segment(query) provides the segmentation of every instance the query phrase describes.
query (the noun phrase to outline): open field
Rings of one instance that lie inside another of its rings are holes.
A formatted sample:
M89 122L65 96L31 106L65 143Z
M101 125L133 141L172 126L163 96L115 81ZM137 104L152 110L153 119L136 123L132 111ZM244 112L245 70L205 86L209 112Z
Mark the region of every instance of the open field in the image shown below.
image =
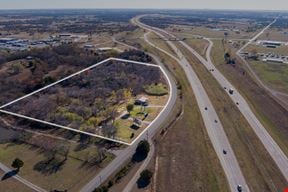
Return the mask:
M4 180L0 181L0 189L6 192L14 192L18 191L25 192L33 192L35 191L31 189L26 186L20 182L13 178L11 178ZM0 178L2 178L5 174L4 172L0 170Z
M286 29L279 29L274 27L269 29L258 38L260 40L266 40L281 41L288 42L288 30Z
M99 170L112 160L113 156L109 153L105 153L105 158L101 160L99 158L101 154L97 148L97 147L90 146L82 148L76 143L61 142L41 136L34 136L29 141L29 143L11 142L0 144L0 161L6 165L9 166L13 160L17 157L24 161L24 167L20 170L19 175L33 183L47 190L57 189L60 190L68 189L70 191L79 191L79 189L95 175L99 172ZM62 147L62 151L53 152L37 146L41 142L43 146L46 141L52 149L55 144L54 149ZM68 151L64 153L66 146Z
M160 38L155 34L154 33L150 33L148 37L150 39L154 41L152 42L154 42L162 49L173 55L175 54L173 50L168 46L167 47L167 43L165 42L166 41Z
M184 112L183 117L174 125L168 129L168 132L161 141L157 155L159 158L159 167L160 167L157 178L157 190L162 191L197 191L202 190L223 192L228 191L228 185L219 161L213 148L209 140L206 130L202 121L201 116L190 86L184 74L184 72L175 61L166 55L148 46L147 49L156 55L159 55L167 67L176 78L179 85L181 85L182 95L184 99ZM182 101L178 100L178 107L180 107ZM143 47L145 47L146 43L143 43Z
M288 131L288 122L287 115L288 117L288 112L283 108L270 96L263 89L258 86L250 75L246 73L243 76L243 72L246 72L246 68L238 61L235 67L225 64L223 57L224 49L220 41L214 41L214 47L212 53L213 60L216 66L226 77L241 93L246 99L258 118L260 119L268 131L274 139L282 149L285 154L288 155L288 143L287 139Z
M256 135L245 119L240 113L236 106L230 99L224 90L212 76L208 70L190 55L192 54L185 49L180 48L189 60L198 76L200 77L201 81L207 92L219 116L234 152L236 156L248 185L251 191L278 191L284 188L287 183L285 179L276 165L260 141L258 140Z
M269 62L257 61L249 60L248 62L252 67L260 78L261 79L270 87L276 90L286 93L288 93L288 64L270 63Z
M203 36L209 38L225 38L225 33L228 33L227 38L230 39L246 39L250 38L254 35L256 31L251 32L247 32L248 24L247 25L245 24L244 26L240 26L240 33L230 30L226 31L212 30L214 29L202 26L173 26L173 25L168 28L168 30L176 34L177 36L182 37L183 37L183 34L189 34ZM180 32L175 32L178 30L180 30Z
M281 55L286 56L288 56L288 46L285 46L283 45L276 48L269 48L259 45L251 44L243 50L245 51L243 52L249 52L256 51L258 53L272 53Z
M209 43L204 39L190 38L188 39L186 39L185 42L201 55L204 58L206 58L206 51L208 47Z

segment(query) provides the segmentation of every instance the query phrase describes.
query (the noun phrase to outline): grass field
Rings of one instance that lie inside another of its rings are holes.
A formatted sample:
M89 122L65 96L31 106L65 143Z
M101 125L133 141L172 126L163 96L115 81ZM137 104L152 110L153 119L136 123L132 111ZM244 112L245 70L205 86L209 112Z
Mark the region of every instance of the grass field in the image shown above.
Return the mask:
M159 96L144 95L141 96L145 96L148 100L150 104L146 107L143 107L135 105L134 105L133 109L130 113L129 118L128 117L123 119L124 118L119 117L117 118L114 124L117 128L116 137L122 139L127 142L131 142L133 140L148 126L147 122L152 122L159 114L163 108L166 104L168 100L169 95ZM131 125L133 125L133 118L136 118L142 120L147 112L148 116L145 118L146 124L142 123L141 127L138 128L140 129L133 129L132 130ZM141 97L139 96L132 98L118 107L118 113L122 115L129 112L126 111L126 107L127 103L133 103L136 98ZM162 94L164 90L164 86L166 88L166 85L161 84L157 84L160 88ZM133 132L134 136L132 138L131 135ZM166 94L167 92L167 88L166 90L165 88ZM159 89L158 86L157 89Z
M202 57L206 58L206 51L209 45L208 41L207 41L204 39L190 38L192 39L186 39L185 42L199 53Z
M288 64L268 63L269 62L258 61L254 61L250 60L249 63L253 68L259 77L270 87L277 90L288 93Z
M167 134L163 139L158 147L159 149L157 154L159 157L159 167L160 167L157 178L157 191L199 191L203 190L207 191L224 192L229 191L225 176L215 152L210 142L197 105L194 95L182 69L178 65L175 61L153 48L148 47L149 51L160 57L166 66L174 75L178 83L181 84L182 89L184 112L183 117L173 126L169 129ZM178 107L182 105L178 99ZM142 46L146 46L144 42Z
M285 55L283 56L288 56L288 46L283 46L285 45L275 48L268 48L261 45L250 44L249 46L244 49L244 52L251 52L256 50L259 53L271 53L269 52L276 54Z
M24 161L24 167L20 170L19 175L31 182L47 190L57 189L60 190L68 189L68 191L77 191L94 176L99 172L99 170L112 160L112 155L108 154L107 158L100 164L92 166L85 165L85 158L97 158L98 154L98 150L94 150L97 148L89 148L77 150L77 146L71 144L69 153L67 159L64 164L57 172L53 173L48 172L42 173L36 170L36 165L48 159L44 152L40 148L27 144L6 143L8 144L0 144L0 161L6 165L9 166L13 160L17 157Z
M259 37L259 39L264 40L270 40L279 41L283 41L287 42L288 40L288 33L287 35L288 30L287 29L283 29L279 30L275 28L271 28L269 29ZM286 34L284 33L285 31L286 33Z
M4 192L31 192L35 191L31 189L25 185L13 178L9 178L9 179L1 181L0 182L0 190ZM0 178L2 178L3 177L5 173L2 171L0 171Z
M152 42L157 44L157 46L171 54L176 56L177 58L177 56L174 51L170 48L164 40L159 38L156 34L152 33L150 33L148 37Z
M149 85L145 87L145 92L150 95L160 96L168 94L167 86L161 83L157 84L155 84Z
M190 27L180 26L181 29L183 29L179 35L180 37L181 33L185 33L190 34L203 36L209 38L223 38L225 37L224 33L226 32L224 31L218 31L210 29L211 28L201 27L196 26ZM228 36L226 36L230 39L247 39L252 37L253 36L255 32L249 32L241 31L240 34L236 34L238 33L232 31L228 31ZM244 28L246 28L245 26Z
M230 99L224 90L206 69L203 65L198 64L197 62L186 49L181 49L189 60L201 81L207 92L216 110L223 125L225 131L239 163L242 171L251 191L273 191L276 189L281 191L287 183L276 165L259 140L246 120L240 113L236 106Z
M241 63L236 63L238 64L234 67L223 63L224 60L222 56L225 49L220 41L214 41L214 47L212 51L212 55L214 63L216 66L225 76L241 93L246 99L258 118L261 120L265 127L269 132L274 139L282 149L285 154L288 155L288 143L287 139L288 133L288 112L281 106L270 96L261 88L256 84L254 79L248 74L243 76L243 72L247 71L245 66Z

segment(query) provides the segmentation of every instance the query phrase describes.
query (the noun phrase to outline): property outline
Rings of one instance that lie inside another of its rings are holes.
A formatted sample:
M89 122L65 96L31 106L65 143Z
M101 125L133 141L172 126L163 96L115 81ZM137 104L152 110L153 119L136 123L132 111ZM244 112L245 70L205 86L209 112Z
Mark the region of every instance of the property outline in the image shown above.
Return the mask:
M13 116L38 122L44 124L60 128L91 136L110 141L130 146L134 144L154 123L161 115L167 107L172 97L172 86L171 81L162 66L159 65L142 62L111 57L109 58L99 62L79 71L72 74L57 81L41 88L37 90L25 95L7 103L1 106L0 107L0 113L2 113ZM159 113L143 131L130 143L123 141L125 139L119 140L115 139L87 132L79 130L69 127L50 122L31 117L17 113L12 112L2 109L4 108L33 95L51 87L71 78L84 72L94 68L109 61L118 61L140 65L142 65L159 68L164 75L166 80L167 80L169 87L169 96L168 100L165 105Z

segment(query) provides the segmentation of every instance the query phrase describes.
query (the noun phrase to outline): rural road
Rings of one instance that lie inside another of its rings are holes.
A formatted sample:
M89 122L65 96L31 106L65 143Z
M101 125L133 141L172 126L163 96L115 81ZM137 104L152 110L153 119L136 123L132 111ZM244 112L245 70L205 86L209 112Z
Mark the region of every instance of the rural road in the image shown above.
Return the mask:
M178 58L175 58L184 70L196 98L202 117L210 139L226 175L231 191L237 191L237 185L242 185L245 192L249 191L249 189L236 158L231 146L226 135L223 127L213 106L200 80L194 71L190 64L181 52L171 41L166 41L169 45L174 51L177 54ZM149 26L140 22L139 19L144 16L138 16L132 20L133 23L146 30L152 31L162 38L166 37L160 33L161 29ZM149 44L161 51L165 52L166 51L150 42L146 34L143 39ZM224 156L223 151L225 149L228 153ZM204 109L207 107L207 110Z
M288 104L287 102L288 98L288 94L275 90L266 85L260 78L258 75L252 68L246 60L241 54L243 50L247 47L253 42L255 41L268 29L277 21L277 18L262 30L258 33L243 46L236 52L237 55L245 65L256 80L260 86L261 86L269 93L288 111Z
M163 123L164 122L165 122L173 108L175 104L177 97L177 87L173 79L173 78L162 63L154 58L155 62L160 65L167 75L169 80L171 84L170 98L169 101L163 111L154 121L148 129L139 137L137 139L132 145L128 146L123 150L119 154L115 159L98 174L88 183L79 191L82 192L91 192L96 188L98 187L116 171L119 170L124 163L131 158L135 151L139 142L144 139L148 139L151 149L147 158L143 163L142 167L146 168L144 167L148 164L154 153L154 145L151 140L151 139L157 132Z
M28 187L34 191L39 192L47 192L47 191L39 187L28 181L24 179L18 175L16 175L12 177L14 178ZM0 164L0 169L6 173L11 172L9 171L13 171L10 168L1 163ZM2 191L1 188L0 191ZM1 179L0 182L1 184Z
M235 104L235 106L237 102L239 103L238 108L243 115L246 119L256 134L259 139L262 143L277 165L285 178L288 182L288 158L267 131L266 129L258 119L253 112L244 98L236 89L222 74L219 70L217 70L212 61L210 56L213 45L213 43L211 40L207 39L210 43L206 53L207 61L199 54L193 49L183 41L179 42L192 53L207 69L209 71L210 68L215 70L211 73L213 76L223 88L227 87L227 93ZM261 34L273 24L277 20L275 20L264 28L260 33L255 36L252 40L253 41L258 38ZM228 88L233 88L235 90L232 96L228 92ZM173 37L174 36L165 31L161 29L158 29L168 35Z

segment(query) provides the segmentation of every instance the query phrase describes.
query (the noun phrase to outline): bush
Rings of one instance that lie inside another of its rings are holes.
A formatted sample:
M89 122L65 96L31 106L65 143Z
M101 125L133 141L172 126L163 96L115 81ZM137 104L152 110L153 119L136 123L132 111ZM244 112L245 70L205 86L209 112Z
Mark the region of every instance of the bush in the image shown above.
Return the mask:
M140 141L133 156L132 160L138 162L143 161L147 156L150 150L150 145L148 141L147 140L143 140L141 141Z
M94 190L93 192L108 192L109 191L108 187L104 186L103 187L99 187Z
M19 170L20 168L24 166L24 163L21 159L17 158L12 162L12 165L10 165L14 168Z
M140 175L140 177L137 182L138 188L143 188L149 185L151 181L151 179L153 175L153 173L149 170L145 169L147 170L143 170Z

